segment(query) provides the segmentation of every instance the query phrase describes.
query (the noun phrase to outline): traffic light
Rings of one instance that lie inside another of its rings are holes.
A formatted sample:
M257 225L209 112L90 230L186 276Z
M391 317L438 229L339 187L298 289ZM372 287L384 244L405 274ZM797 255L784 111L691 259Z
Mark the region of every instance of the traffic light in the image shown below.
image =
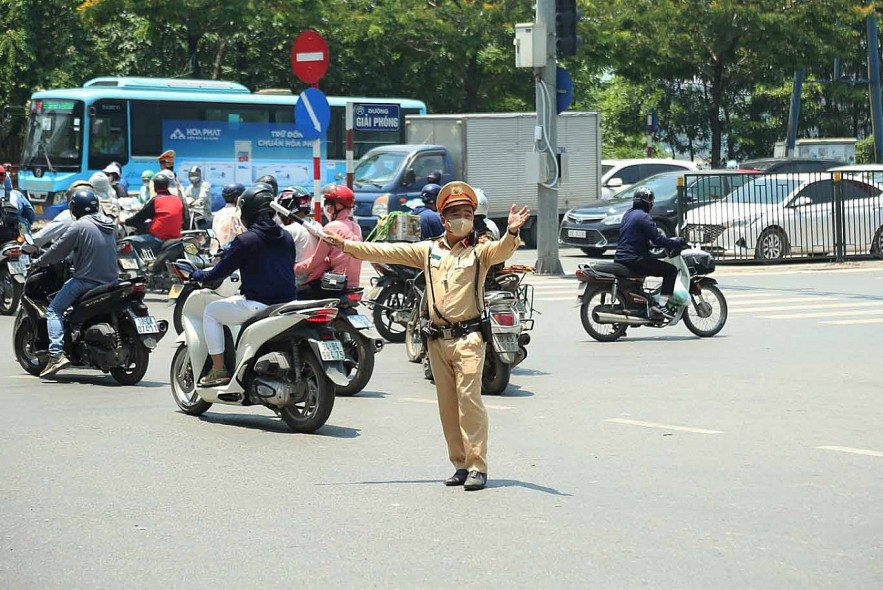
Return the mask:
M556 54L558 58L576 55L577 46L582 44L582 39L577 34L577 24L582 16L581 12L577 9L577 0L556 0L556 14L555 18L556 26Z

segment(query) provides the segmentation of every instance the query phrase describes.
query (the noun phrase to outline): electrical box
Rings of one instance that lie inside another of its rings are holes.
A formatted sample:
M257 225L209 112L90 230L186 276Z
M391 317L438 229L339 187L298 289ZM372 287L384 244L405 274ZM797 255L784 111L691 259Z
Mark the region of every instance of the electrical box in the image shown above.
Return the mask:
M545 25L540 23L523 23L515 25L515 37L514 41L515 51L515 67L520 68L540 68L545 67L547 60L547 34Z

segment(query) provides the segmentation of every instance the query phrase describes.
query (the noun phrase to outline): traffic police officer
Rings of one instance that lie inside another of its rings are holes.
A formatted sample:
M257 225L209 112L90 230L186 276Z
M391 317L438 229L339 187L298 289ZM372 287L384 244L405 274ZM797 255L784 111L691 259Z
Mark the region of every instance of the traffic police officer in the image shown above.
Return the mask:
M508 259L519 246L518 231L530 216L526 206L519 211L512 205L508 221L508 231L501 240L475 245L472 224L478 201L474 189L466 183L457 181L446 184L438 193L437 204L446 232L437 239L408 244L383 244L349 241L333 231L326 231L328 242L358 259L390 264L399 264L423 269L427 279L430 317L428 352L437 391L440 417L450 459L457 471L444 482L450 486L464 485L465 490L477 490L485 487L487 480L486 452L488 432L488 420L481 396L481 380L486 346L481 334L479 302L483 302L483 286L489 268Z

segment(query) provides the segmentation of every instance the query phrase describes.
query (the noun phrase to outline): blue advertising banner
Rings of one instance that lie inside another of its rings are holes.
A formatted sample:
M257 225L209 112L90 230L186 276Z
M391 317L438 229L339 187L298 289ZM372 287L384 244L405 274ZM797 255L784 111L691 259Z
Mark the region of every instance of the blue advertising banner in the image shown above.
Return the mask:
M358 131L378 131L399 132L401 123L399 105L393 104L359 103L354 105L354 129Z
M248 185L260 176L270 174L276 177L280 187L292 185L312 186L312 142L305 139L293 124L275 123L250 123L215 121L192 121L168 120L163 122L163 150L172 149L176 151L176 169L179 178L186 186L188 169L195 165L202 169L204 178L212 184L212 194L218 194L225 184L236 182ZM327 144L323 140L321 154L323 161L327 154Z

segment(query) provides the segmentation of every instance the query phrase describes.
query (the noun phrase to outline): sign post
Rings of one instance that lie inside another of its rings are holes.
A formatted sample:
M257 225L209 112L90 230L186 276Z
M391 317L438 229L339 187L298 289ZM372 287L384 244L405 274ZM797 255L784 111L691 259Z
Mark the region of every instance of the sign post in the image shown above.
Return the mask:
M301 94L295 112L296 126L306 139L313 139L313 155L314 181L313 194L314 214L316 221L321 221L321 137L326 134L330 112L327 101L324 96L318 89L318 82L326 73L329 61L329 51L324 39L317 31L307 30L298 35L292 46L291 55L291 63L294 74L302 81L314 86ZM302 122L304 113L310 119ZM324 109L315 105L324 102ZM311 90L318 95L308 95ZM299 117L298 110L303 111ZM323 123L321 115L325 115Z
M345 114L346 122L346 184L352 191L354 182L354 157L353 118L354 104L347 101Z

